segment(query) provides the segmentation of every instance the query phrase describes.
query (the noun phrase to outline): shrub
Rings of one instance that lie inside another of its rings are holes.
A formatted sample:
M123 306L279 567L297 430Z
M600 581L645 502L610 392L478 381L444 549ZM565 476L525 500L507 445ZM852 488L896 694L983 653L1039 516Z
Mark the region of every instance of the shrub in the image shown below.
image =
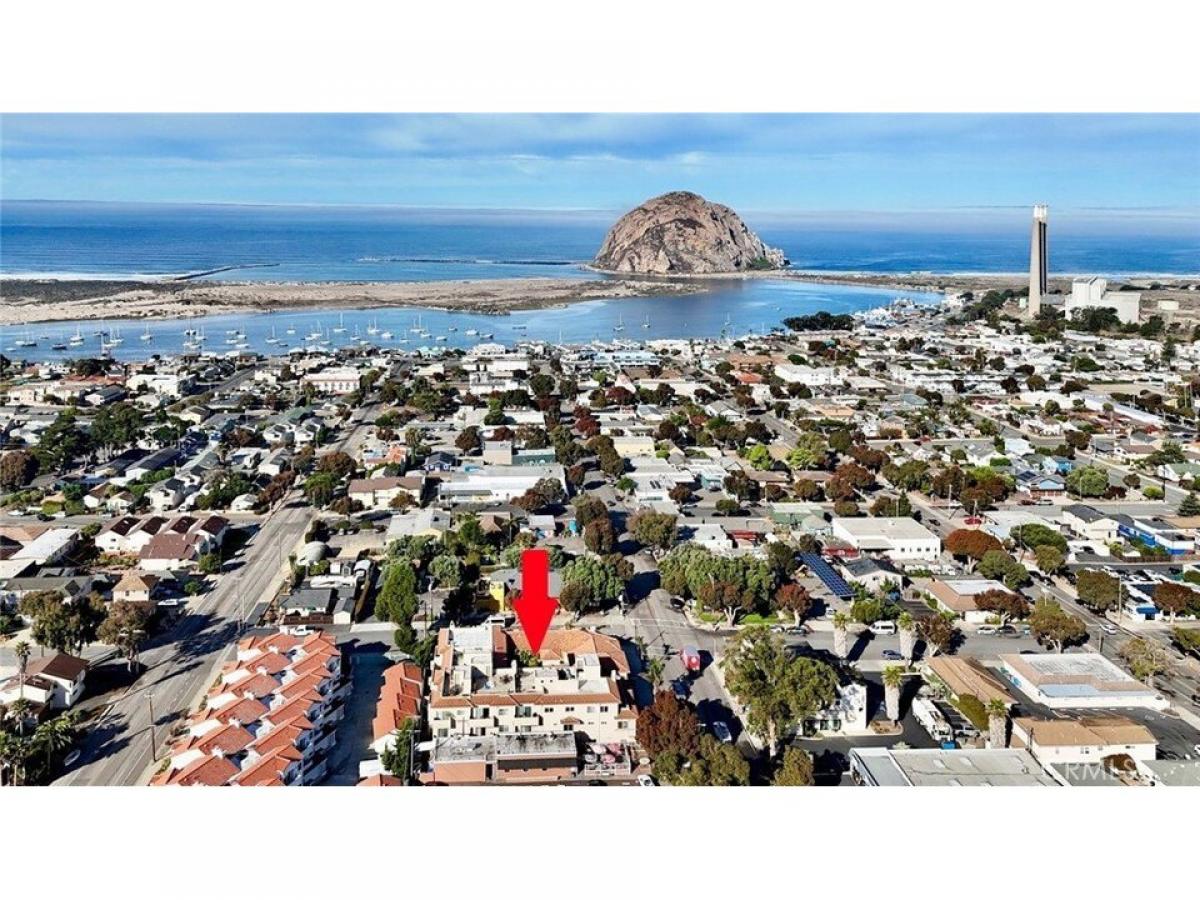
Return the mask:
M976 696L968 694L958 697L957 708L980 732L986 732L988 728L988 713L982 701Z

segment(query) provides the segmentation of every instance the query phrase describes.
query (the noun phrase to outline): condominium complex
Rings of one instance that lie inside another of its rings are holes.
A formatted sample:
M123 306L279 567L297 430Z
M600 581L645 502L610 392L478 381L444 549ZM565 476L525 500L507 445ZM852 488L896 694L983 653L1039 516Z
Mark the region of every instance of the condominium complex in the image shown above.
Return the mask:
M334 640L321 634L297 635L280 632L239 641L235 660L227 664L200 707L187 721L183 736L169 749L168 759L151 783L170 785L300 785L318 783L326 774L328 753L334 744L336 723L341 719L349 681L343 676L342 655Z
M551 735L575 732L593 741L629 743L636 738L636 710L628 683L629 663L617 639L581 629L561 629L548 632L535 665L523 633L493 624L441 630L437 650L432 664L428 710L429 731L434 739L460 735L472 737L515 734Z

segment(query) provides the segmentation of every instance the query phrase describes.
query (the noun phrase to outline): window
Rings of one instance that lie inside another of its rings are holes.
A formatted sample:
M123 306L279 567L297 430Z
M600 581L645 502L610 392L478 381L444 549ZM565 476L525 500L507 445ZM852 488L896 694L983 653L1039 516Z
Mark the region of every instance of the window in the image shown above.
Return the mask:
M575 711L575 707L573 706L566 706L565 708L564 706L564 711L569 713Z
M610 710L608 706L601 706L598 710L602 713L606 713Z

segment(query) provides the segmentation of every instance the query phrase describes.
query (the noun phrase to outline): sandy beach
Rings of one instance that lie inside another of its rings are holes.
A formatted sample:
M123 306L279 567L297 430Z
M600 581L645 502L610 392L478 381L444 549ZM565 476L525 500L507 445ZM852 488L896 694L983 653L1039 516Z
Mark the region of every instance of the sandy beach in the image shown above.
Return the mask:
M0 280L0 326L96 319L184 318L242 312L266 312L313 308L334 309L393 307L431 308L493 314L552 307L581 301L694 293L705 290L701 283L682 283L628 278L587 280L536 278L518 278L467 281L277 283L273 282L166 282L51 280Z

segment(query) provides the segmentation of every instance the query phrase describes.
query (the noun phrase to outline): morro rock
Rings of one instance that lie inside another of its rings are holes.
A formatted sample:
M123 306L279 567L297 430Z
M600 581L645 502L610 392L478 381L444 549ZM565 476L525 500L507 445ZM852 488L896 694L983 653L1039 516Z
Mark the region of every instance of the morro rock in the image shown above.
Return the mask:
M676 191L651 199L622 216L608 232L595 259L595 266L608 271L647 274L708 274L777 269L788 264L782 251L766 246L733 209L710 202L695 193Z

